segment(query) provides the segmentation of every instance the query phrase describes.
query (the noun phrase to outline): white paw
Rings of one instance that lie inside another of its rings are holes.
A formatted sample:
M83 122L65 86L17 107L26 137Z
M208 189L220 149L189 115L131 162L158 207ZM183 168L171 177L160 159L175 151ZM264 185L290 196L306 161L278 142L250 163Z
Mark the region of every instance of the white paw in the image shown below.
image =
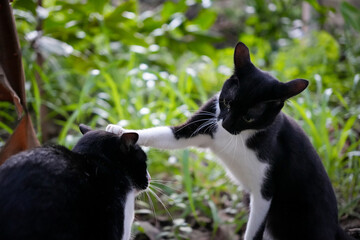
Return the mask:
M106 127L106 131L109 132L110 132L121 136L124 132L125 134L125 129L124 129L121 127L117 125L111 124L110 124Z

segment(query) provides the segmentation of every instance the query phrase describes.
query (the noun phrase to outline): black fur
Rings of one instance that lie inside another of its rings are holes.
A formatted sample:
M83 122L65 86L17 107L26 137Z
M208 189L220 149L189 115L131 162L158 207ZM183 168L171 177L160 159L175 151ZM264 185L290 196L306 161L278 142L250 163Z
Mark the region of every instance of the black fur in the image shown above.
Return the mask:
M110 239L121 239L123 232L124 206L127 193L131 190L141 191L147 188L148 184L146 165L146 155L135 143L137 138L134 134L128 135L124 134L121 138L114 134L103 131L91 131L87 130L72 151L60 146L41 147L15 155L6 161L0 168L0 240L18 240L22 239L33 240L63 239L69 240Z
M334 192L326 172L317 153L304 132L295 121L281 112L282 107L287 99L300 93L307 87L308 81L301 79L296 79L286 83L282 83L269 74L258 69L251 63L249 50L242 42L235 47L234 62L235 68L234 73L224 84L219 97L212 98L191 118L183 125L172 128L176 138L187 138L200 134L209 134L212 138L218 129L215 127L198 129L213 117L200 114L205 112L216 113L216 104L219 104L220 112L217 116L217 121L225 130L234 135L240 134L242 131L252 129L259 130L254 136L247 140L246 145L255 152L261 162L268 163L270 167L266 173L265 179L261 187L262 197L267 200L272 200L269 212L262 225L256 234L255 239L262 239L265 230L277 240L341 240L350 239L339 226L337 204Z
M217 98L213 97L198 110L188 121L183 124L178 126L172 127L172 130L176 139L183 138L187 138L194 137L200 134L204 134L209 135L212 137L217 128L216 125L210 123L208 120L215 117L216 110Z
M249 148L254 150L260 160L268 162L270 166L262 187L262 194L265 199L272 200L264 227L274 239L283 240L329 240L352 239L344 234L338 223L338 212L336 198L329 179L318 155L304 132L295 121L281 112L285 100L303 91L309 83L302 79L297 79L287 83L282 83L270 75L256 68L250 61L248 48L240 42L235 49L235 74L225 82L219 98L219 102L221 111L219 117L224 128L229 132L236 135L247 129L255 129L260 130L251 138L246 143ZM262 236L261 231L257 236Z

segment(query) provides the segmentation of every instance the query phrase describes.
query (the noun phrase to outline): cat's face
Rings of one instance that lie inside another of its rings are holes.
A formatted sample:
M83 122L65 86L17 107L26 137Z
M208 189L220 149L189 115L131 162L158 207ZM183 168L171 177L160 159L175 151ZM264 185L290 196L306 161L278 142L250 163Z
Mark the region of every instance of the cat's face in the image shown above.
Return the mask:
M296 79L287 83L282 83L268 73L262 71L254 66L251 62L248 48L242 43L238 43L235 49L234 57L235 69L234 73L224 84L219 97L219 104L220 112L218 118L224 128L230 133L234 135L239 134L241 131L249 129L262 129L272 124L275 118L284 105L285 100L303 91L308 86L308 81L301 79Z
M119 174L125 174L132 184L132 186L138 193L144 190L149 186L150 176L147 170L147 157L145 153L136 143L138 139L138 133L125 133L121 136L101 130L92 130L88 127L84 125L80 125L80 129L84 136L79 141L74 148L73 151L84 153L91 155L98 156L100 161L109 161L111 166L115 168L119 171Z

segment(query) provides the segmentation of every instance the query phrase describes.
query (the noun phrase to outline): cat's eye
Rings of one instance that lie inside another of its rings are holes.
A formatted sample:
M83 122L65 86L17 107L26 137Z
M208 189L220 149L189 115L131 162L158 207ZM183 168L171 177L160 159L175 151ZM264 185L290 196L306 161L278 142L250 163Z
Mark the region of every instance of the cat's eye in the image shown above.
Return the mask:
M224 99L223 102L223 104L227 110L230 110L231 106L230 103L231 102Z
M249 115L246 115L241 118L247 123L250 123L256 120L255 119L255 118L250 117Z

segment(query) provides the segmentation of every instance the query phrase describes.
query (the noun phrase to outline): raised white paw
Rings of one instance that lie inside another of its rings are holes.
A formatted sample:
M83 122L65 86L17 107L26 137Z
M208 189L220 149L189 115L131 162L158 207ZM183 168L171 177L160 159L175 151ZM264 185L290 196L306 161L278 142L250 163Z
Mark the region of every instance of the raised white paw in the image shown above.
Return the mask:
M124 132L125 134L125 129L124 129L121 127L117 125L111 124L110 124L106 127L106 131L109 132L110 132L121 136Z

